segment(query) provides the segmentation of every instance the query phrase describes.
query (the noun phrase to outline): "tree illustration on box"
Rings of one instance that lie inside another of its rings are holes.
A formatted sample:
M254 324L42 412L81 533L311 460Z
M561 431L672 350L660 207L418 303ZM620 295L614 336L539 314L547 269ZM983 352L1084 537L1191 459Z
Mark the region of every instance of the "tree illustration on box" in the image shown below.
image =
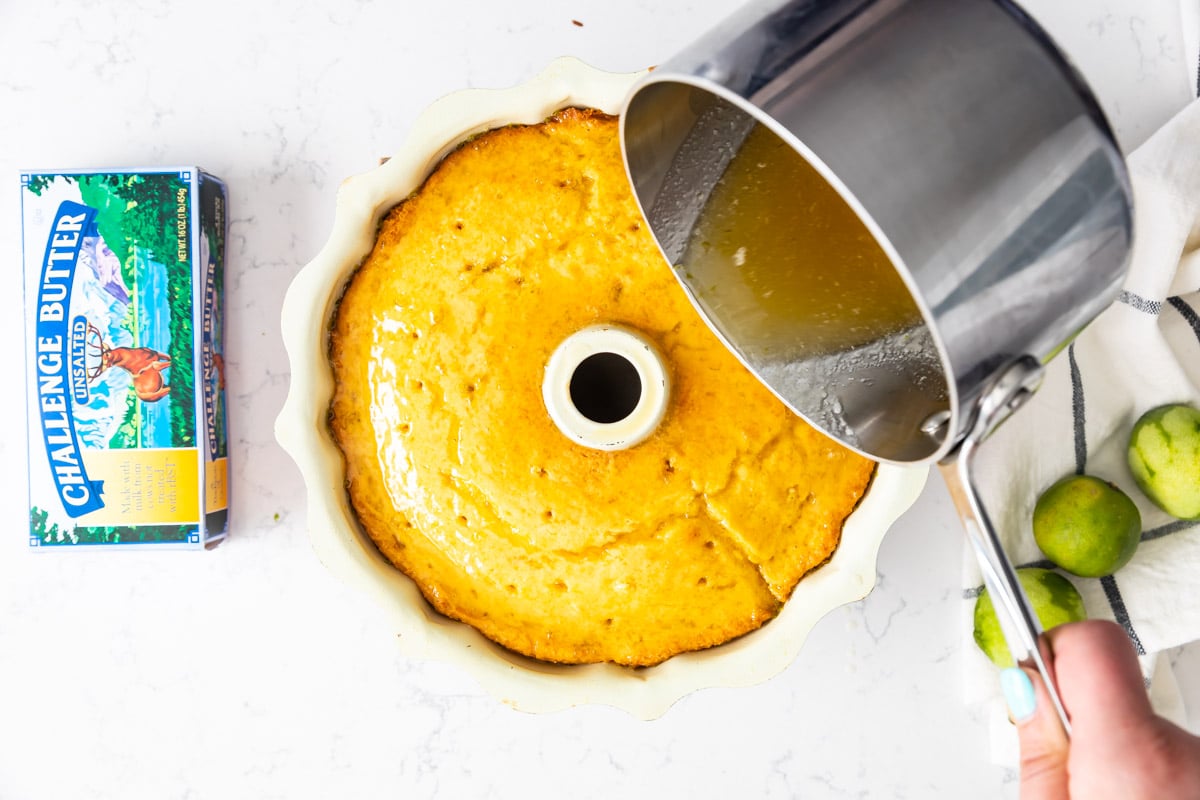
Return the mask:
M170 410L171 425L175 446L190 447L195 445L195 427L193 357L193 340L192 267L189 248L187 261L178 260L178 196L188 189L175 173L131 176L114 190L128 204L123 220L129 243L146 248L155 260L165 266L167 277L167 300L170 313L170 346L166 354L180 367L172 370L171 379L172 392Z
M30 514L30 534L46 544L64 541L66 534L55 522L47 525L49 513L33 505Z
M165 270L170 341L166 354L177 367L171 370L169 408L173 446L195 447L194 371L192 282L193 278L190 248L190 230L185 230L187 246L186 260L179 261L179 199L190 202L189 188L176 173L73 176L84 203L97 209L97 230L120 261L127 284L134 285L137 280L134 248L140 248ZM115 437L114 446L130 446L129 427L137 413L127 409L125 424ZM189 213L184 219L185 226L192 225ZM56 176L71 181L70 176Z
M48 512L33 506L30 515L30 533L45 546L83 544L112 544L142 542L185 542L198 530L196 525L97 526L78 526L67 529L60 528L56 523L48 522Z
M113 544L143 542L183 542L188 540L189 535L197 531L197 525L145 525L141 526L79 526L74 529L77 544Z
M34 175L29 177L26 188L36 196L40 196L42 192L51 182L57 176Z

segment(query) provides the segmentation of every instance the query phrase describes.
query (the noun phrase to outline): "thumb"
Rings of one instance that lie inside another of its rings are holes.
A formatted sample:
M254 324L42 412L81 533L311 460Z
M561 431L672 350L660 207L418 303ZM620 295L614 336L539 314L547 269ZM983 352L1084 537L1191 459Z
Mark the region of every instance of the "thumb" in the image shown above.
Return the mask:
M1002 690L1012 718L1017 727L1020 750L1020 797L1024 800L1066 800L1068 796L1067 762L1069 743L1040 675L1036 671L1013 667L1003 671L1000 676Z

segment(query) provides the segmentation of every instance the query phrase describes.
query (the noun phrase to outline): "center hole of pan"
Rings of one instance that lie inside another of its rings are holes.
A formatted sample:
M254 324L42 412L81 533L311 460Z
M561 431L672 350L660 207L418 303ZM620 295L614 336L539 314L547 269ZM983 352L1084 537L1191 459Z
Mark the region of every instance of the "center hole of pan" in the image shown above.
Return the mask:
M642 394L642 383L636 367L625 356L610 352L601 352L589 356L579 363L572 374L570 382L570 395L572 403L583 416L596 423L606 424L618 422L629 416L638 405Z

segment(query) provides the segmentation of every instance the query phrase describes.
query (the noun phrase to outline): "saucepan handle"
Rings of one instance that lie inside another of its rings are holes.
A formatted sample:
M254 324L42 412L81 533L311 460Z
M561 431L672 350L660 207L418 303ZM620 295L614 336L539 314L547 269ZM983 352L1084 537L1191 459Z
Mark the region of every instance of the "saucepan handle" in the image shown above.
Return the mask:
M1070 737L1071 726L1057 689L1051 654L1042 633L1041 625L1021 585L971 478L971 467L976 448L1005 419L1029 398L1040 384L1043 374L1042 365L1031 356L1025 356L1012 362L982 394L962 441L939 465L966 532L969 543L980 565L986 587L992 598L1003 633L1014 660L1021 666L1036 669L1040 674L1065 732Z
M970 450L964 452L960 449L956 456L942 462L941 470L964 526L969 543L980 565L986 587L992 598L1009 649L1016 663L1024 667L1036 669L1042 677L1053 705L1066 733L1070 736L1071 726L1057 689L1050 652L1040 635L1043 629L1017 577L1014 567L1005 552L970 477Z

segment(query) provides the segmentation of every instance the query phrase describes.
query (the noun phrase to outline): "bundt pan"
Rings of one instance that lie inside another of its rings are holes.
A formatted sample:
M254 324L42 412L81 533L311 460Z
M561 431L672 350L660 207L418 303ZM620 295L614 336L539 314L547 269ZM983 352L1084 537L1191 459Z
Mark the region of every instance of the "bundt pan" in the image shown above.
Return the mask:
M682 696L703 688L748 686L767 680L791 664L816 621L834 608L864 598L874 586L877 549L888 528L915 501L927 477L927 469L881 465L864 499L845 523L841 544L829 562L802 579L779 615L760 629L716 648L679 655L653 667L633 669L611 664L568 666L533 661L496 645L465 624L444 617L430 607L412 581L386 561L358 525L344 488L343 461L326 424L334 384L327 358L329 321L346 280L372 247L381 216L416 189L444 155L470 136L501 125L537 123L563 107L580 106L617 114L638 75L607 74L568 57L554 62L528 83L502 90L465 90L440 99L418 117L403 147L381 166L345 181L339 189L332 233L319 254L299 272L288 289L282 311L282 332L291 367L289 394L275 425L278 440L299 466L307 489L307 526L312 546L323 563L341 579L369 593L385 608L405 655L457 664L502 702L528 712L548 712L584 704L606 704L645 720L659 716Z

